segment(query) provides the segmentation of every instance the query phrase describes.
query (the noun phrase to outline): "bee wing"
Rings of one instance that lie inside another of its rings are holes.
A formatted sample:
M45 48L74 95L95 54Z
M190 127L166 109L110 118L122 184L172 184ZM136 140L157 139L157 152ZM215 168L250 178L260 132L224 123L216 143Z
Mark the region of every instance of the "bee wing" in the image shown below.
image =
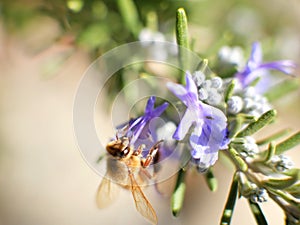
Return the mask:
M109 178L108 179L106 174L99 186L96 198L96 200L98 208L104 208L110 205L117 199L120 189L120 188L116 183L112 182L111 181Z
M132 173L129 173L129 175L131 183L131 189L132 193L135 203L137 211L144 217L148 219L153 224L157 224L157 217L155 212L152 206L149 202L139 186L138 185Z

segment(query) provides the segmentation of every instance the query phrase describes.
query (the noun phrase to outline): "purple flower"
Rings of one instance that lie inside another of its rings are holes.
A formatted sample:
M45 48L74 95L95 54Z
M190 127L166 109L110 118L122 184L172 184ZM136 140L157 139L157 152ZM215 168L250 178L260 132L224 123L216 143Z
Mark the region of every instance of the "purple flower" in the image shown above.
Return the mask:
M277 70L282 72L286 74L293 74L295 67L296 69L296 65L293 61L289 60L284 60L269 62L265 62L265 64L262 60L262 51L260 43L256 42L254 42L252 46L252 49L250 57L244 69L241 71L235 74L235 76L240 82L243 88L247 86L257 78L268 74L267 71L272 70Z
M146 106L144 115L130 121L129 122L127 127L126 128L126 134L122 134L123 136L125 135L129 137L130 137L130 143L133 144L139 139L144 137L145 136L149 135L149 132L146 132L145 129L148 124L151 120L160 116L168 106L168 103L166 102L156 108L154 108L154 104L156 99L154 96L151 96L148 101Z
M193 159L197 164L197 166L206 169L215 163L218 158L218 151L227 147L228 140L227 139L227 121L226 117L222 111L209 105L205 104L199 100L196 84L194 82L191 75L187 72L186 77L186 85L185 87L179 84L172 83L168 83L167 86L171 92L175 95L185 104L187 108L173 136L174 139L179 140L183 140L192 126L193 128L189 137L189 141L191 148L191 155Z

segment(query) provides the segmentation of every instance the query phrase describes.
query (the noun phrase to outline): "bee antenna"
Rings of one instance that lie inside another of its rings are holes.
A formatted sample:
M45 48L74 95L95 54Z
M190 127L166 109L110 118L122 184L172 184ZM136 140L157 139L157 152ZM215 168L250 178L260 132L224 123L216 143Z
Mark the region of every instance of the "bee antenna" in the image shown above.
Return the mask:
M155 146L157 146L157 147L163 142L165 141L162 139L156 143Z

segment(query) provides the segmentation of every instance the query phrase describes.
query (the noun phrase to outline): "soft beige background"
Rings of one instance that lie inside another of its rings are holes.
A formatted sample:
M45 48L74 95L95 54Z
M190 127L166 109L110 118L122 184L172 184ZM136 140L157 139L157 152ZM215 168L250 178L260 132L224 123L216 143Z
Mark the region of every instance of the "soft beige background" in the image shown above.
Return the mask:
M147 224L135 210L132 198L129 192L123 191L119 199L112 207L102 210L97 210L95 202L95 194L101 178L90 169L82 157L77 147L72 125L72 108L77 86L89 63L88 57L84 52L74 49L71 56L59 70L52 77L46 77L41 74L41 70L48 60L72 49L65 40L50 46L39 54L33 53L31 47L36 40L51 39L53 34L46 31L40 33L32 31L31 39L26 41L6 35L2 30L0 34L0 97L1 101L0 110L0 224L7 225L90 225L103 224L108 225ZM155 192L152 186L145 191L157 212L160 224L172 224L197 225L201 224L212 225L218 224L219 220L226 198L232 175L229 169L218 163L215 175L219 178L219 190L215 193L209 192L201 176L196 174L191 174L188 178L188 187L184 209L178 220L173 218L169 209L169 198L163 198ZM290 126L295 129L300 129L299 110L299 91L278 103L280 119L279 125L274 125L269 130ZM232 224L251 225L255 222L246 203L243 199L238 201ZM267 219L272 224L283 224L282 214L279 208L270 201L263 205ZM99 112L99 120L103 129L112 132L104 112ZM294 149L292 153L299 166L299 153ZM56 29L55 25L48 21L47 28L51 27L52 31Z

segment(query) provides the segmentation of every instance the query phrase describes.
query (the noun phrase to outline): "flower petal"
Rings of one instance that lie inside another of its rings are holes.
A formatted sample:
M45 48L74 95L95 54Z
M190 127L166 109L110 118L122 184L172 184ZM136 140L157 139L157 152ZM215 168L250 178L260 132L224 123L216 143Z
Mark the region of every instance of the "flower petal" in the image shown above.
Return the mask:
M140 117L139 123L136 126L129 130L127 136L131 137L131 144L134 144L139 137L141 133L146 125L146 123L147 123L143 117Z
M182 86L182 85L171 82L168 82L166 85L169 90L176 96L178 97L186 95L188 93L184 86Z
M271 69L280 71L286 74L290 74L294 73L294 71L297 66L293 61L289 60L282 60L280 61L276 61L272 62L264 63L259 66L259 69L266 69L271 70Z
M226 147L226 142L227 136L226 138L227 132L227 119L223 112L220 110L214 107L204 104L205 112L206 113L204 122L210 129L210 134L209 139L207 143L208 146L210 146L209 151L211 152L215 152Z
M249 65L248 66L253 69L259 65L262 61L262 51L261 46L259 42L255 42L252 44L252 48L250 57L248 63Z
M157 117L159 117L165 110L168 106L169 104L166 102L156 108L151 112L151 116L152 118Z
M193 79L192 78L191 74L188 71L186 74L186 88L190 95L192 94L192 95L194 99L192 100L196 101L198 98L198 92L197 87Z
M182 140L186 135L191 126L195 123L195 121L197 118L197 116L194 111L190 110L187 108L173 136L174 139L178 140Z
M147 104L145 110L145 114L147 114L151 112L154 108L154 105L156 98L155 96L152 96L148 99Z
M190 144L192 148L192 156L195 155L195 157L199 158L200 157L199 154L204 154L204 150L207 149L207 144L206 144L208 139L207 136L207 132L206 135L203 131L203 125L204 127L203 120L202 122L198 122L194 128L193 132L192 132L189 141L190 139ZM193 153L194 149L196 151Z
M227 126L226 117L221 110L205 104L202 104L204 112L204 120L200 123L198 122L193 131L190 137L190 144L192 148L191 152L192 156L201 159L202 155L211 154L217 152L221 149L226 148L228 143L226 138L227 132Z
M199 166L203 168L207 168L215 164L218 158L218 152L213 152L211 153L206 153L200 158L198 164L199 162Z
M148 137L149 133L148 127L147 126L150 121L155 118L159 117L168 106L169 104L166 102L163 104L154 109L154 105L156 98L153 96L151 96L148 101L145 110L145 114L142 116L132 121L130 121L128 130L126 135L131 138L131 144L134 144L139 138L144 139Z

